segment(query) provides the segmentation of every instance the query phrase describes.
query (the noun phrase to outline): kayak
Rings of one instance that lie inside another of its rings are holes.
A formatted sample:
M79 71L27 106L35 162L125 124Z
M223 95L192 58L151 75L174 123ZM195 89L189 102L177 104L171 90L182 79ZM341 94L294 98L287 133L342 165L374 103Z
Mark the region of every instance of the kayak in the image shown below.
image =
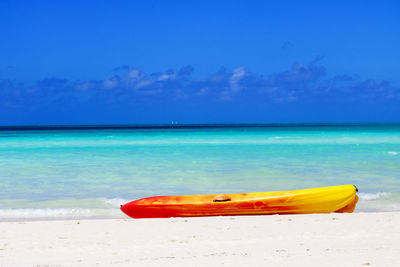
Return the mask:
M352 213L354 210L359 197L356 195L357 189L354 185L341 185L326 187L299 190L250 193L221 194L205 195L189 195L167 196L158 196L143 198L121 205L120 209L127 215L133 218L158 218L181 217L218 216L245 215L296 214L344 212Z

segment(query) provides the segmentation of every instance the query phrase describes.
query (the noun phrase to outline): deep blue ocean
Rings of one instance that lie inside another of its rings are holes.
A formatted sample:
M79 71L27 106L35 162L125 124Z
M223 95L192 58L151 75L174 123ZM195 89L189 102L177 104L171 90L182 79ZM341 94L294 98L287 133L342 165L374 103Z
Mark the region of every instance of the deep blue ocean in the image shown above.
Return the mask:
M282 124L278 125L210 125L162 126L53 127L0 127L0 220L51 218L125 218L119 210L119 205L138 198L157 195L257 192L277 190L287 190L354 183L359 189L360 200L356 211L400 211L400 124Z

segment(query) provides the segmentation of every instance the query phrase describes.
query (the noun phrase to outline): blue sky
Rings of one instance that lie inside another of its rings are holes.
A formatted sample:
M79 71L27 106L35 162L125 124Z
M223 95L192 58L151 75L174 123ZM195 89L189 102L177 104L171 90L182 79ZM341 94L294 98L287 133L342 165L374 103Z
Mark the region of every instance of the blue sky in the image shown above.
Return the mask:
M182 123L315 122L400 121L400 4L396 1L307 1L58 1L13 1L1 0L0 5L0 124L161 123L176 121Z

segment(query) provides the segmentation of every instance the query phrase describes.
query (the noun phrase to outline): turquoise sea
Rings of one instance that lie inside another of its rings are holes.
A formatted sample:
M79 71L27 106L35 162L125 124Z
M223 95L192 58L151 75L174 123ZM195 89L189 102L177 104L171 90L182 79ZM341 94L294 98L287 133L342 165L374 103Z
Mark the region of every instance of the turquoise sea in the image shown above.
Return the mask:
M0 127L0 220L30 219L93 218L126 218L119 209L119 205L138 198L157 195L227 193L298 189L343 184L355 184L359 189L360 200L356 211L400 211L400 124L283 124L279 125L204 125L164 126L62 127Z

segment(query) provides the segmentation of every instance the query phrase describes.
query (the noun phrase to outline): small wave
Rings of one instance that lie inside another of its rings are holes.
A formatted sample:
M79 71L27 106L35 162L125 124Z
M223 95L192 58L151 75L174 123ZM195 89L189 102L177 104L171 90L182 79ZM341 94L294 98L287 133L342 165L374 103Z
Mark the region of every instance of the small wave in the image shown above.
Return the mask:
M385 192L380 192L376 193L360 193L358 194L360 199L365 200L375 200L388 197L389 195L389 193Z
M23 209L18 208L16 209L0 209L0 222L2 218L3 219L43 219L41 218L50 219L68 219L91 218L118 218L122 216L122 214L119 209L93 209L71 208L31 208Z
M278 139L288 139L288 137L276 136L274 137L269 137L268 139L272 140L276 139L280 140Z
M0 209L0 217L3 218L44 218L42 217L51 218L83 217L87 217L91 216L93 212L88 209L78 209L80 208L67 209L63 208L55 209L46 208L42 209L29 208L27 209Z
M398 155L400 152L393 151L389 151L388 154L393 155Z
M97 139L72 139L68 138L42 139L22 139L7 141L5 138L0 149L21 148L52 148L57 147L80 148L85 147L89 148L93 147L134 146L155 146L170 145L174 146L189 145L230 145L234 144L253 145L284 144L379 144L383 143L390 144L400 144L400 138L397 136L379 137L341 136L323 136L319 135L301 136L296 135L290 136L254 136L250 135L234 138L231 136L228 135L224 136L210 136L208 137L196 136L192 138L168 137L148 138L123 138L108 136ZM395 155L400 154L400 152L390 151L389 154Z
M120 205L121 205L131 201L132 200L128 200L120 198L118 198L106 199L108 198L104 199L103 200L107 206L116 207L118 207L119 209Z
M30 201L17 201L18 205L14 205L10 207L9 203L3 203L2 208L0 208L0 219L26 219L68 219L91 218L119 218L122 214L119 208L121 204L129 202L128 200L120 198L95 198L93 199L60 199L34 202Z

